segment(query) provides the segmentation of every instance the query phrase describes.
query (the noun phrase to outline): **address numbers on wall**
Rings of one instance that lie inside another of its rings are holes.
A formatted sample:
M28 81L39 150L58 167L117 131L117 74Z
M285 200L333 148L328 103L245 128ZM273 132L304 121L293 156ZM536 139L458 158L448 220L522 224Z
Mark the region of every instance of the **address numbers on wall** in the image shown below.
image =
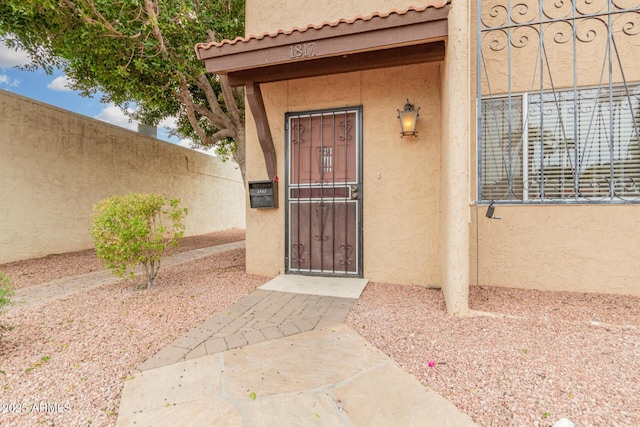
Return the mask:
M316 44L314 43L303 43L301 44L297 44L289 46L290 54L290 59L299 59L311 57L316 56L315 50Z

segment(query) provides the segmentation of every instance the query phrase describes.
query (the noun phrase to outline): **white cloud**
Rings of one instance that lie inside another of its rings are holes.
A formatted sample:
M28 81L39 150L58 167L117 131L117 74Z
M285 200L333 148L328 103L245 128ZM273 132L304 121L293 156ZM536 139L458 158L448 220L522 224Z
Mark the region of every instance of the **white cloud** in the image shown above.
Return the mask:
M110 104L104 109L96 116L93 118L115 125L126 128L130 130L137 131L137 123L130 120L128 116L118 107L112 104Z
M21 80L13 78L7 75L1 74L0 75L0 87L4 86L7 87L15 87L19 86Z
M202 153L216 157L215 150L212 148L207 150L200 148L192 148L192 140L187 138L181 139L176 142L173 137L167 140L174 144L182 147L191 149ZM177 117L167 117L161 121L158 125L159 128L163 128L169 130L174 130L177 126Z
M69 91L73 90L69 87L69 85L72 81L65 75L64 75L57 77L47 85L47 88L52 90L55 91Z
M10 68L15 66L27 64L31 63L30 58L26 52L22 51L17 51L6 46L3 39L0 37L0 69Z
M93 118L135 131L138 131L138 124L134 121L129 121L129 117L118 107L113 104L110 104L97 115ZM192 148L192 140L187 138L181 139L176 142L174 138L171 138L166 141L179 146L197 151L207 155L216 156L214 149L205 150L200 148ZM166 118L159 123L158 128L174 129L176 125L176 118Z
M158 127L163 127L167 129L175 129L177 125L177 118L175 117L169 117L164 119L159 123Z
M208 150L207 150L200 148L192 148L192 140L188 139L181 139L177 142L172 142L175 144L179 146L191 149L198 152L216 157L215 151L212 147Z
M181 139L177 142L174 142L174 144L185 148L191 148L191 143L192 143L190 139Z

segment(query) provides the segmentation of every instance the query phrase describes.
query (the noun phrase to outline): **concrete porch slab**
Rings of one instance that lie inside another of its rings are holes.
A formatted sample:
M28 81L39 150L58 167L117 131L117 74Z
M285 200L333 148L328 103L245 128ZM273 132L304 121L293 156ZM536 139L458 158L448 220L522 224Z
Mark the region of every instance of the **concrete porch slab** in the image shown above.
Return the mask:
M290 274L278 276L257 289L303 294L358 299L368 282L368 279L356 278L328 277L293 275Z

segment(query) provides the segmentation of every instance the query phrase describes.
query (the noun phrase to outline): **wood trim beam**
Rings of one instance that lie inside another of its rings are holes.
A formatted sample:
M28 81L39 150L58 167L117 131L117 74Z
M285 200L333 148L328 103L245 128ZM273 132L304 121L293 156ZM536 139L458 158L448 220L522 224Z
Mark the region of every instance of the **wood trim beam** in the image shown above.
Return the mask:
M240 86L254 82L264 83L342 73L421 63L443 61L445 54L445 44L443 40L431 43L383 50L371 51L347 55L305 61L293 64L284 64L247 70L242 70L228 74L230 84L234 86Z
M430 7L421 11L412 10L404 14L391 14L387 16L377 16L370 19L359 19L349 23L340 23L336 25L326 25L272 35L268 35L221 44L209 43L200 43L196 45L196 51L198 58L205 61L212 58L255 51L263 51L268 48L281 47L287 47L291 45L309 42L315 42L326 39L343 39L364 34L366 38L370 40L369 44L374 45L376 41L370 38L377 38L376 34L389 30L393 32L405 27L410 27L414 33L413 38L424 37L425 32L433 32L432 27L439 21L445 21L444 35L447 34L446 23L449 12L449 4L439 8Z
M283 64L294 66L310 61L331 57L353 54L359 52L379 50L405 46L423 44L442 39L447 35L448 28L446 19L423 23L382 29L346 35L337 34L329 38L311 39L308 34L304 33L307 37L295 43L292 38L282 37L287 43L247 51L240 49L222 54L223 49L218 50L212 49L219 56L213 56L204 60L207 72L221 74L227 74L242 70L261 68Z
M264 156L266 168L269 180L274 180L277 175L277 156L270 129L265 106L259 83L255 82L247 82L245 92L249 106L255 121L256 125L259 142Z
M414 64L444 60L445 40L448 33L449 4L438 8L430 7L420 10L410 10L405 12L329 24L254 38L243 39L220 44L212 43L196 45L196 53L199 59L204 60L207 72L229 76L229 82L234 86L244 85L248 104L255 120L259 142L264 156L267 173L271 181L277 176L277 156L260 87L263 83Z

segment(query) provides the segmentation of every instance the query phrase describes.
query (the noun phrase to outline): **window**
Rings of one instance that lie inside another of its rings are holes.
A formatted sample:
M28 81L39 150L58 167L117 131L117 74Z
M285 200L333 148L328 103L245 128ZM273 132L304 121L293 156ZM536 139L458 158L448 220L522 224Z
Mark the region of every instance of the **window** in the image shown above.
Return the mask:
M640 84L529 93L483 99L481 109L481 128L479 146L479 200L484 201L506 201L518 203L567 202L640 202L640 144L638 136L640 125Z

